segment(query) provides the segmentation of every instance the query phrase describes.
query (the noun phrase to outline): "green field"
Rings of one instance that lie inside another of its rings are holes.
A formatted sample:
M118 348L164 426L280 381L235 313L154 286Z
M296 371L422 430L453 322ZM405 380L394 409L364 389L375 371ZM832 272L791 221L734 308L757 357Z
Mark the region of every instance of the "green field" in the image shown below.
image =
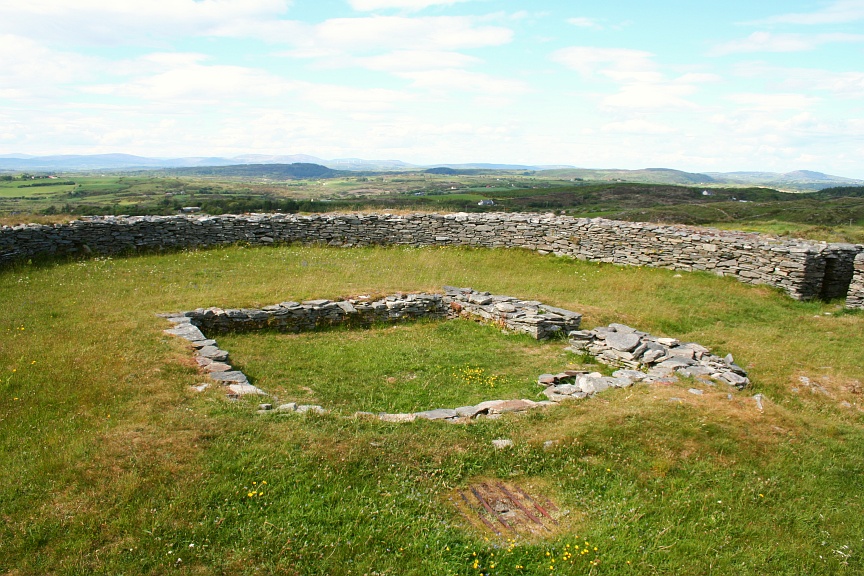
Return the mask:
M422 172L386 173L340 173L319 179L278 177L279 169L271 166L276 175L260 177L233 175L233 171L201 170L174 174L170 171L120 174L61 174L55 179L21 175L0 180L0 223L24 223L38 216L132 215L175 214L183 207L198 206L204 213L365 211L512 212L552 212L578 217L602 217L622 220L673 223L752 230L831 241L861 242L864 238L864 189L852 187L802 193L786 192L766 188L739 186L730 187L556 179L554 170L546 174L515 171L464 171L454 174L433 174ZM480 200L493 200L492 206L479 206Z
M795 302L777 291L707 275L586 263L521 251L393 248L333 249L296 246L254 249L235 247L128 258L22 264L0 272L0 571L7 574L536 574L860 574L864 569L864 346L864 314L843 312L841 302ZM220 341L255 382L286 400L315 400L333 411L325 415L257 415L255 398L230 402L220 390L192 391L202 379L184 342L161 333L169 325L155 314L209 306L254 307L283 301L437 289L446 283L538 300L585 313L586 328L619 321L656 334L702 343L721 355L732 353L754 382L743 391L688 382L607 391L591 399L524 414L457 425L438 422L392 424L350 417L354 409L410 408L481 398L495 389L530 398L532 374L573 364L562 342L538 343L462 321L288 336L270 333L223 336ZM560 525L548 534L498 536L460 513L458 491L480 482L515 482L558 506ZM511 438L512 449L494 450L491 441ZM751 396L764 394L762 412Z

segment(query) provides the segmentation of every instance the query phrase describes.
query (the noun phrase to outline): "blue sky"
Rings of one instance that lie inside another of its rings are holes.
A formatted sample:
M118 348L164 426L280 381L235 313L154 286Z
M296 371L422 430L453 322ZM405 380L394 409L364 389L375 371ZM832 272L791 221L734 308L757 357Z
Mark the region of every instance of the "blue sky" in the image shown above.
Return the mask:
M0 3L0 152L37 154L121 152L161 157L246 154L309 154L325 158L399 159L413 163L494 162L561 164L600 168L668 167L696 171L809 169L864 178L864 0L760 0L701 3L677 0L632 1L358 0L30 0Z

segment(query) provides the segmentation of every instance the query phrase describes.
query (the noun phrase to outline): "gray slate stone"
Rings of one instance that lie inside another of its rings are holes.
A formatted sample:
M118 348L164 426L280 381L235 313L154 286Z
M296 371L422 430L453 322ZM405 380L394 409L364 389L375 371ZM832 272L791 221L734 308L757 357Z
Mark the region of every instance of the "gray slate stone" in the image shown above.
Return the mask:
M209 358L216 361L223 361L227 360L228 356L228 352L220 349L214 346L205 346L197 351L197 355L204 357Z
M406 423L415 421L417 417L415 414L396 414L382 413L378 415L379 420L384 422L395 423Z
M450 409L435 409L416 413L415 412L415 417L430 420L440 420L460 417L456 410Z
M247 383L248 381L247 377L241 371L228 371L224 372L209 373L209 377L214 380L222 382Z
M606 336L606 344L615 350L625 352L629 352L635 349L640 344L640 338L637 334L631 333L609 332Z
M300 405L296 407L296 413L305 413L310 412L320 414L325 414L326 410L322 407L318 405Z

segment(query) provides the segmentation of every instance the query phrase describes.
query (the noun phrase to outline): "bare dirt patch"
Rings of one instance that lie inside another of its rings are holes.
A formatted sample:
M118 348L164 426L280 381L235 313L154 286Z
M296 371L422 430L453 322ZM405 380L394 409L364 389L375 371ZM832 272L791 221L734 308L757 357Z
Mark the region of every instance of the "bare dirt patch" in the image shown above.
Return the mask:
M467 526L484 534L507 538L517 538L531 540L552 538L560 532L569 530L572 519L570 512L562 509L552 500L547 489L537 484L506 482L492 478L478 478L470 482L467 486L456 489L447 494L447 498Z

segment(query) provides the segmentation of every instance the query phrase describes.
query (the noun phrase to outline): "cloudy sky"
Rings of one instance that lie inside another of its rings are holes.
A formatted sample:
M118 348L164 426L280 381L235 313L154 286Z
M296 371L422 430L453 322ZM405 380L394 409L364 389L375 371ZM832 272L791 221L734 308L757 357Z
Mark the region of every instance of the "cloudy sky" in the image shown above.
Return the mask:
M0 154L129 153L160 157L245 154L310 154L325 158L399 159L413 163L482 162L561 164L600 168L668 167L696 171L812 169L852 177L864 177L864 0L730 0L702 3L680 0L590 2L579 0L155 0L0 0Z

